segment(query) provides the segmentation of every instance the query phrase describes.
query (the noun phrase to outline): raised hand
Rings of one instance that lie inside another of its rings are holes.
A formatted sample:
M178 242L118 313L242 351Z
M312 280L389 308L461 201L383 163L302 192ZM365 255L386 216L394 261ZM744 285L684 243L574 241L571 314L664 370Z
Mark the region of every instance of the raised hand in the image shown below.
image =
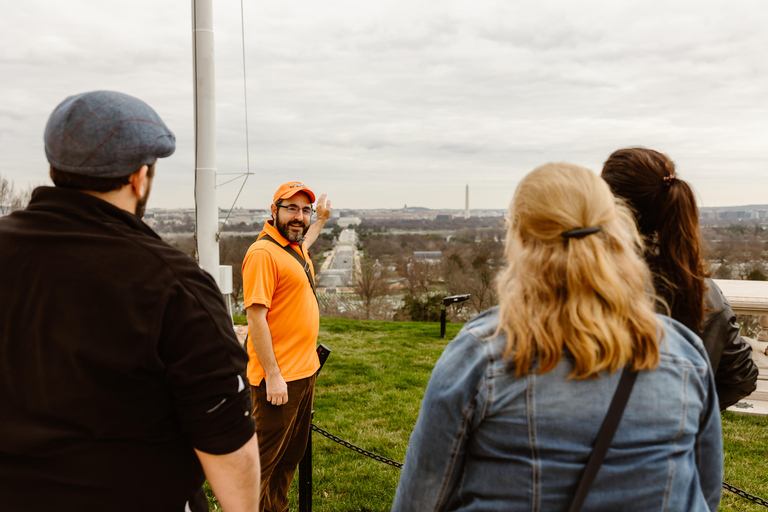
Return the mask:
M316 203L317 220L322 220L326 221L330 218L331 212L331 201L329 200L326 201L326 194L322 193Z

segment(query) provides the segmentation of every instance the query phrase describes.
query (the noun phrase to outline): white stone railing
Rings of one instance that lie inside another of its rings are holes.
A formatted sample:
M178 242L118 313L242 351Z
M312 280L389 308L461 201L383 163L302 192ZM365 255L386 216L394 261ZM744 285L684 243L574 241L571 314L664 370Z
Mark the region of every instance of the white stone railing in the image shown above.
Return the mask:
M715 280L716 284L720 287L724 294L728 299L735 313L749 315L757 315L761 329L756 337L756 341L761 342L768 342L768 281L724 280ZM766 352L768 355L768 348Z

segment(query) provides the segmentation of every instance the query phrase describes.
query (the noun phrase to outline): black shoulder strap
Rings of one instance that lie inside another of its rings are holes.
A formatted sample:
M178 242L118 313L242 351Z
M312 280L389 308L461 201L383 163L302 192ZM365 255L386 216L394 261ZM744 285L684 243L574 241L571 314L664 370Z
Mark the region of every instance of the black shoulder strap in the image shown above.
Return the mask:
M610 405L599 432L596 442L581 479L570 508L568 512L579 512L589 492L591 486L598 472L619 424L638 374L625 366Z
M306 275L316 299L317 301L317 298L314 281L311 274L310 267L309 263L302 258L296 251L287 246L283 246L269 235L267 233L258 239L260 240L267 240L277 245L283 249L293 257L302 267Z

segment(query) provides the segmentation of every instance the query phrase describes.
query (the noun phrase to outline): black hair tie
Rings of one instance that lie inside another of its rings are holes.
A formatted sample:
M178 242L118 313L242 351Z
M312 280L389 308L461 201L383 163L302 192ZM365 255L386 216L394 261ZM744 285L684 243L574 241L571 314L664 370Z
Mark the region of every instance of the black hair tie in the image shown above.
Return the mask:
M601 231L601 226L594 226L592 227L579 228L566 231L562 233L562 237L567 239L572 238L583 238L587 236Z

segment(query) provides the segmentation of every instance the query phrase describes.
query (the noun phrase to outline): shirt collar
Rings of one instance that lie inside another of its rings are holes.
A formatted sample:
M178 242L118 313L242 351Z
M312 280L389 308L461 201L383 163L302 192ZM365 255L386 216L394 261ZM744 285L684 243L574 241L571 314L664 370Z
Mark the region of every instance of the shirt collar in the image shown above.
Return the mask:
M290 244L291 242L280 234L280 233L274 225L274 220L270 219L265 222L262 232L262 234L267 234L276 241L282 246L284 247Z
M135 215L123 210L112 204L99 198L80 191L58 187L43 186L35 189L32 193L29 204L28 209L33 210L39 209L66 212L71 212L92 217L104 222L119 222L127 225L131 228L158 239L162 238Z
M302 244L291 242L280 234L276 227L274 225L274 220L270 219L265 222L263 229L259 237L260 238L265 234L271 237L283 247L291 245L306 259L304 248Z

